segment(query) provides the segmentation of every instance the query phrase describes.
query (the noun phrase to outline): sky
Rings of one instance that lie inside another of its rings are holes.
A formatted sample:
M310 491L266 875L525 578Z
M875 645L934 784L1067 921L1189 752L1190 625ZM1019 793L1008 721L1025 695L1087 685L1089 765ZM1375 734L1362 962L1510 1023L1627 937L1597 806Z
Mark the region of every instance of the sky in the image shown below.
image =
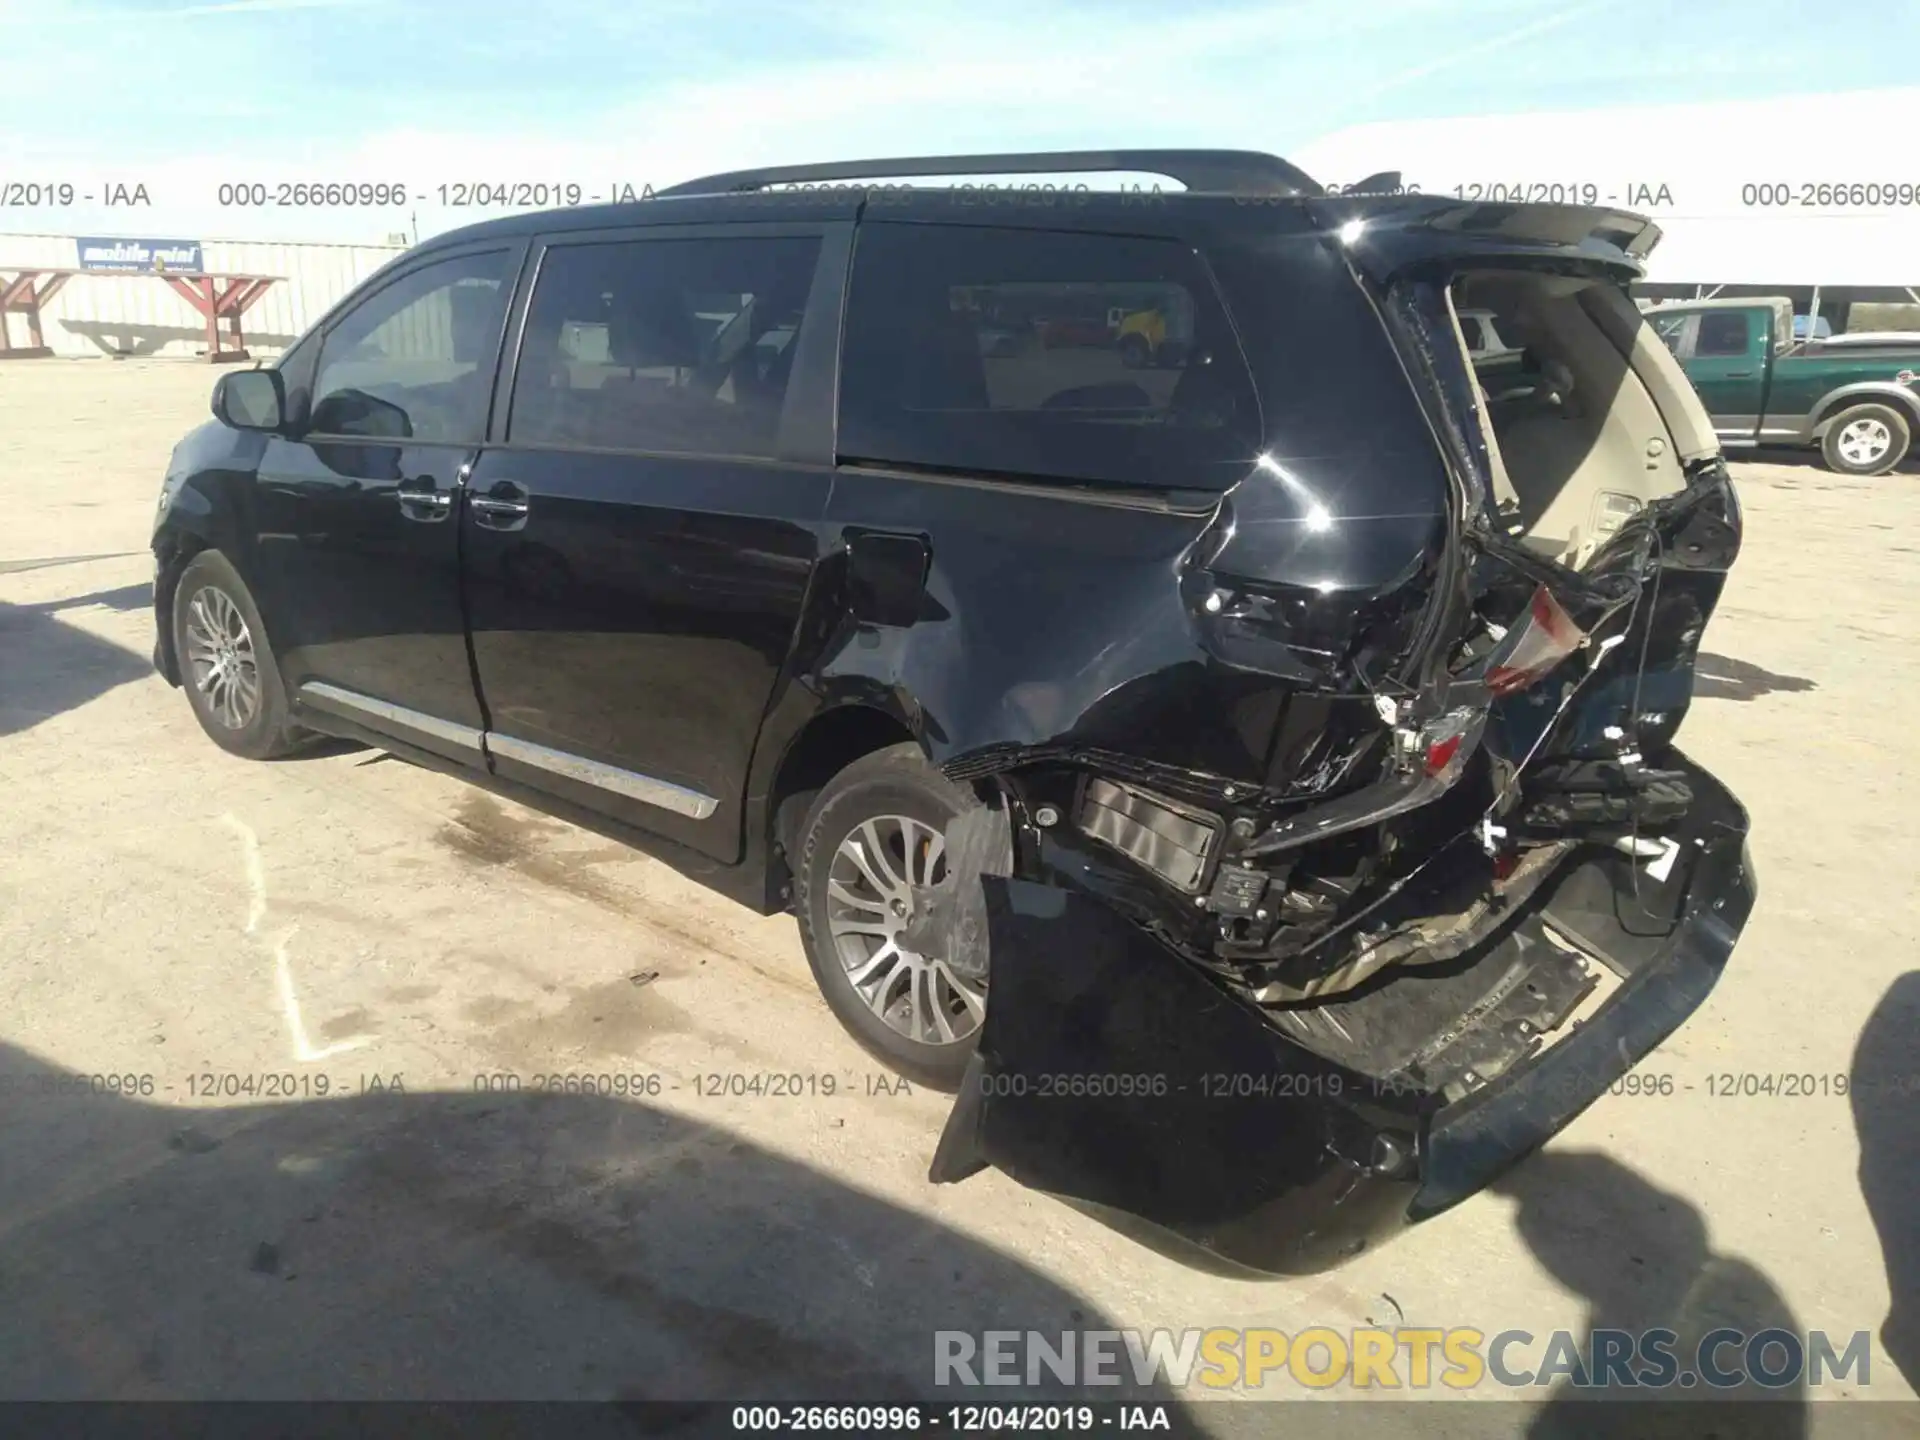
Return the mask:
M443 205L439 186L543 182L597 195L747 165L908 153L1186 145L1297 151L1351 126L1406 119L1529 113L1659 103L1751 100L1908 85L1920 46L1920 6L1858 0L1573 0L1103 0L912 0L740 0L535 0L0 0L0 232L379 241L396 232L426 234L498 211ZM392 182L409 188L404 208L222 205L221 183ZM148 204L106 208L113 186L144 186ZM74 185L74 204L49 205L47 185Z

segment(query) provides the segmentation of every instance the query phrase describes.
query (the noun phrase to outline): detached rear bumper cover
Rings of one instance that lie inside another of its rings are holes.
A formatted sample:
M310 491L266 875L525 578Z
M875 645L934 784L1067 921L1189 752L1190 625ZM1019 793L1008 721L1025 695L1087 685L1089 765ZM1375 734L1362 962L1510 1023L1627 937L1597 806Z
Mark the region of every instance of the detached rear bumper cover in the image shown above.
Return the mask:
M1451 1047L1511 1038L1530 974L1581 962L1547 938L1548 925L1623 976L1619 990L1581 1026L1553 1034L1491 1082L1449 1103L1432 1090L1381 1081L1327 1060L1275 1029L1262 1013L1093 898L1065 889L986 876L994 995L977 1053L936 1154L930 1179L951 1183L991 1163L1019 1181L1117 1219L1148 1241L1266 1274L1303 1274L1326 1268L1476 1192L1571 1121L1702 1004L1728 959L1755 900L1744 809L1716 780L1674 753L1694 787L1694 805L1670 834L1683 851L1663 882L1617 852L1592 845L1575 851L1508 930L1453 968L1487 977L1488 1000L1445 1041Z

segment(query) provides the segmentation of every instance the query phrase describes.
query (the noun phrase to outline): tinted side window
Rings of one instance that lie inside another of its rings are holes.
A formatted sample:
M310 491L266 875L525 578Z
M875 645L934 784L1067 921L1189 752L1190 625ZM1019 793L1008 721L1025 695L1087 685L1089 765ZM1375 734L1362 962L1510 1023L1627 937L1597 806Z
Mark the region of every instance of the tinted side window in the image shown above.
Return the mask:
M477 443L484 438L487 408L511 279L511 251L498 251L460 256L420 267L373 293L326 332L313 385L309 430L317 433L436 442Z
M1749 313L1742 311L1705 311L1700 314L1694 349L1695 356L1741 356L1749 352Z
M1260 426L1250 378L1206 272L1190 249L1172 241L1003 229L870 223L859 230L844 342L839 441L842 458L1118 483L1224 488L1243 474L1258 450Z
M1481 321L1476 317L1466 316L1460 318L1460 327L1468 348L1472 352L1480 352L1488 347L1482 331Z
M597 447L725 455L774 456L781 412L820 244L815 238L745 237L707 240L651 240L551 247L546 252L533 293L510 412L509 441L520 444Z

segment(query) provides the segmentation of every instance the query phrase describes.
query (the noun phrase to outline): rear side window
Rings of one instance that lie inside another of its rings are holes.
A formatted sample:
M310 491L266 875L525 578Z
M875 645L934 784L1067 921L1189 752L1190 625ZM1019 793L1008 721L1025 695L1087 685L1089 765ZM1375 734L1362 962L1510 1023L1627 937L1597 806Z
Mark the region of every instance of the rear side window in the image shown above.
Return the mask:
M428 442L478 443L483 437L511 278L511 252L495 251L464 255L425 265L376 290L337 322L324 336L313 386L308 430L315 433Z
M1008 229L869 223L859 231L845 328L838 450L843 459L1097 482L1222 489L1241 477L1257 451L1261 429L1250 378L1208 275L1191 249L1171 241Z
M1695 356L1742 356L1748 352L1750 332L1748 312L1733 310L1729 311L1705 311L1700 314L1694 349Z
M508 440L516 444L771 457L775 452L780 417L820 243L815 237L742 237L729 239L657 240L554 246L545 253L533 294L511 404Z

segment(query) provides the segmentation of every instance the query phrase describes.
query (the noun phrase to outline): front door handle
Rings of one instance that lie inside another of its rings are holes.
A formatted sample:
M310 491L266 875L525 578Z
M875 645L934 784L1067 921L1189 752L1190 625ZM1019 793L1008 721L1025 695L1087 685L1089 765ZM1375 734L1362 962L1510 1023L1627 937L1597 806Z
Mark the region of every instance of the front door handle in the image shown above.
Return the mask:
M476 524L500 530L514 530L524 526L530 507L528 489L512 480L501 480L492 484L484 494L470 495L468 503L475 515Z
M1750 370L1743 371L1730 371L1725 373L1725 378L1732 379L1740 379L1751 378L1754 372Z
M445 519L451 512L453 497L451 491L441 491L434 488L432 476L422 476L412 481L402 481L396 487L394 493L403 517L422 523L430 523Z

